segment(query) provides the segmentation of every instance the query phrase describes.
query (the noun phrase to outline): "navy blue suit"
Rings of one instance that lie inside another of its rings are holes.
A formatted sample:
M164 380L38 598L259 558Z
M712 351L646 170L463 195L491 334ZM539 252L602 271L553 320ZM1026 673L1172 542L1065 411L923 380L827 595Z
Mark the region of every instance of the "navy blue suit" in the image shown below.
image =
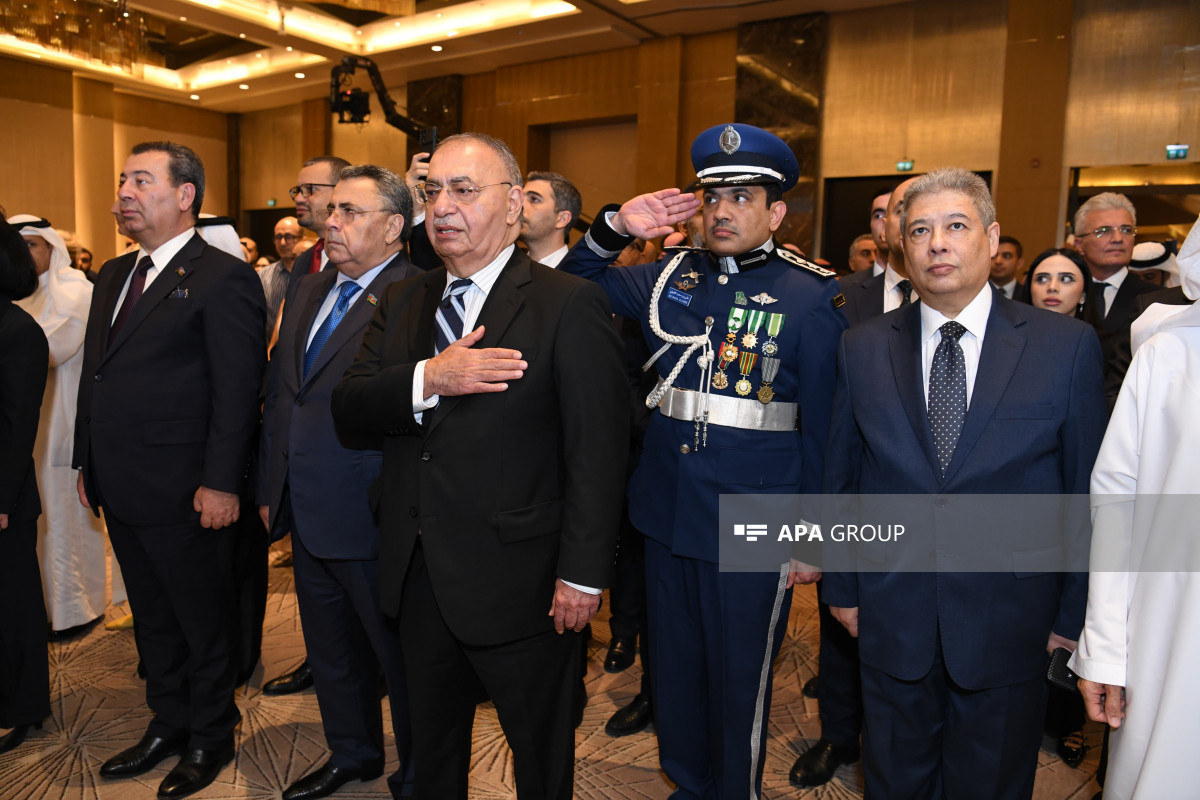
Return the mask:
M822 599L834 607L858 607L865 717L864 740L867 797L983 796L981 786L1001 797L1027 797L1031 793L1045 695L1046 644L1051 631L1074 640L1082 627L1086 590L1085 574L826 572ZM852 329L844 336L838 358L838 381L826 468L825 491L843 494L1087 494L1091 469L1106 425L1100 347L1091 327L1077 320L1007 300L994 290L970 405L946 475L942 480L926 413L922 364L920 304L913 304ZM975 720L962 729L952 720Z
M285 309L270 367L262 437L258 497L260 505L269 505L272 539L292 532L296 589L306 646L333 766L370 772L385 761L378 680L381 667L388 683L393 728L401 766L388 782L398 791L412 790L411 740L403 664L398 636L381 612L378 567L378 530L368 503L368 488L382 472L382 437L337 435L330 407L332 392L356 354L380 298L389 285L417 272L399 253L358 296L320 350L306 378L303 369L308 339L324 299L334 288L339 273L335 268L302 277Z
M800 405L795 430L771 431L708 425L706 446L695 447L693 422L669 418L656 411L650 418L641 457L627 493L631 522L646 535L647 602L652 654L652 680L661 764L678 788L673 798L745 797L760 785L765 751L765 718L770 705L770 667L785 628L792 594L785 590L786 569L777 574L719 572L718 521L719 494L818 492L831 407L835 346L847 322L836 305L838 283L780 257L777 249L750 269L728 275L722 284L717 261L706 252L688 253L674 269L668 286L694 270L701 277L682 297L664 292L657 305L663 330L673 335L703 335L707 316L714 319L710 339L715 350L724 341L727 317L740 292L747 299L765 293L776 301L763 307L751 300L746 307L787 315L777 340L781 367L773 384L776 400ZM622 268L606 268L629 237L621 237L601 222L569 252L559 269L594 280L606 290L615 313L639 320L651 353L664 344L651 330L648 315L653 287L674 253L655 263ZM693 355L674 382L675 388L697 390L703 377ZM673 345L654 363L660 377L667 376L686 348ZM736 362L728 368L728 388L712 393L732 397L739 374ZM749 376L755 390L762 384L761 367L755 364ZM767 339L766 325L758 333L760 343Z

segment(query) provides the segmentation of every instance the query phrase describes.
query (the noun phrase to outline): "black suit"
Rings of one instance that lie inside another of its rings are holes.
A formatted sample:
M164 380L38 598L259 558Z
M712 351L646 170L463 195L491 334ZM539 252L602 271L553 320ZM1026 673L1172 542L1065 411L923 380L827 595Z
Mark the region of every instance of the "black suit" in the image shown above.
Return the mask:
M1144 294L1159 291L1161 287L1143 280L1130 271L1122 282L1106 314L1096 325L1100 338L1104 360L1105 393L1109 412L1114 406L1130 362L1130 326L1143 309L1139 304L1139 298ZM1097 301L1100 290L1096 288L1091 302Z
M232 614L232 549L235 529L204 530L192 503L198 487L237 494L244 486L249 454L258 421L258 400L265 360L265 301L261 284L251 267L193 235L148 286L110 345L110 329L119 298L134 268L138 251L107 261L96 284L87 327L75 433L74 466L83 470L84 485L92 509L103 509L115 553L121 563L138 632L139 649L147 674L147 702L156 715L147 733L166 738L187 737L189 748L214 749L223 745L240 717L232 699L235 677L228 622Z
M9 728L41 722L50 714L49 672L46 653L46 617L37 552L37 519L41 512L33 455L49 361L48 343L40 326L24 311L0 294L0 514L9 515L8 527L0 532L0 602L7 611L0 618L0 727Z
M839 278L839 284L846 302L842 309L849 323L852 327L883 313L886 273L856 281ZM859 275L864 273L854 273Z
M447 285L447 272L439 268L389 288L355 362L333 396L334 417L341 435L385 435L383 473L372 494L381 529L380 564L385 612L399 615L410 692L417 771L416 797L466 798L474 698L462 689L476 673L494 701L514 756L518 793L522 800L571 798L573 766L573 699L577 690L580 649L575 634L557 635L548 616L557 578L597 589L611 584L629 431L622 351L603 294L591 284L533 263L515 248L484 302L476 324L487 328L480 346L518 349L529 368L503 392L447 397L416 421L410 401L416 363L433 355L435 311Z
M261 505L270 505L273 539L292 533L296 589L306 646L332 763L340 768L370 772L384 764L382 716L376 678L382 666L391 699L391 716L401 766L389 780L397 796L412 789L411 742L399 638L380 610L378 570L378 531L367 503L367 489L380 473L382 437L361 437L339 442L330 410L330 395L357 352L378 300L389 285L417 271L398 254L359 294L317 356L307 377L303 370L308 341L325 298L334 288L339 272L332 268L301 280L281 323L279 339L272 358L264 414L258 494Z

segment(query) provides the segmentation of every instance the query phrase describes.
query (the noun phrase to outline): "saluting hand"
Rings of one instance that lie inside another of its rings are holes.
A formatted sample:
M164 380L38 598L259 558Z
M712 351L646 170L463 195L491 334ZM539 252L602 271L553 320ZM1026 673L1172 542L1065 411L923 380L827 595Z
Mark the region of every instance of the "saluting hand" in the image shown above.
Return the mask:
M645 239L652 239L672 233L676 223L684 222L692 217L701 204L693 193L684 193L675 187L641 195L626 202L612 219L611 224L617 233Z
M503 348L470 349L483 337L485 327L481 326L452 344L426 363L424 374L424 397L428 398L434 395L452 396L505 391L508 387L507 381L521 379L528 364L522 360L520 351Z

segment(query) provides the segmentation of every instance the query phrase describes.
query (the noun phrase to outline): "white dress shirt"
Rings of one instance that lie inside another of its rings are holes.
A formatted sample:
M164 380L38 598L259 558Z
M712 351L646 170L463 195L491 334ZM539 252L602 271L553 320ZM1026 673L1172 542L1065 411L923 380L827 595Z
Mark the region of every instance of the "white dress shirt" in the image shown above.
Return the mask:
M959 340L965 358L967 404L969 408L978 369L983 340L992 304L992 287L988 281L978 294L954 319L965 327L966 331ZM936 349L942 338L940 327L950 319L922 302L920 310L922 328L921 335L921 349L923 381L925 397L928 405L930 373Z
M362 288L348 299L346 312L362 297L367 294L366 289L386 266L396 257L394 253L393 256L356 279L348 277L344 273L339 273L333 285L326 295L313 320L306 342L306 352L320 326L329 315L337 301L342 284L349 282L354 282Z
M144 256L149 255L154 265L147 272L144 283L143 292L149 287L154 280L187 243L195 231L194 226L190 228L169 240L152 252L147 251L144 247L138 249L135 259L135 269L131 271L126 280L113 311L112 322L114 322L121 308L136 269L136 265Z
M1123 267L1102 282L1106 285L1103 290L1104 306L1104 317L1107 317L1109 311L1110 311L1120 287L1125 279L1128 275L1129 271L1127 267Z
M887 313L900 307L904 297L903 293L898 287L899 282L904 279L890 264L886 267L885 274L883 305L883 312ZM910 296L911 302L915 302L918 298L914 288Z
M1015 278L1004 285L997 285L997 287L1004 296L1008 299L1013 299L1017 282Z
M550 268L556 268L569 251L569 247L565 243L561 248L542 258L536 261Z

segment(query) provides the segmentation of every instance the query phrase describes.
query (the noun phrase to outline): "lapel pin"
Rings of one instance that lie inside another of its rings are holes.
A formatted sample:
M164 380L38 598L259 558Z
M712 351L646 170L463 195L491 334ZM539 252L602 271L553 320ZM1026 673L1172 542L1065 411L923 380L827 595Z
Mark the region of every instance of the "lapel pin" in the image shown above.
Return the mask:
M367 298L368 302L373 306L375 306L379 303L376 297L373 293L368 293Z
M179 276L181 277L185 275L186 274L186 270L182 267L178 267L176 271Z

